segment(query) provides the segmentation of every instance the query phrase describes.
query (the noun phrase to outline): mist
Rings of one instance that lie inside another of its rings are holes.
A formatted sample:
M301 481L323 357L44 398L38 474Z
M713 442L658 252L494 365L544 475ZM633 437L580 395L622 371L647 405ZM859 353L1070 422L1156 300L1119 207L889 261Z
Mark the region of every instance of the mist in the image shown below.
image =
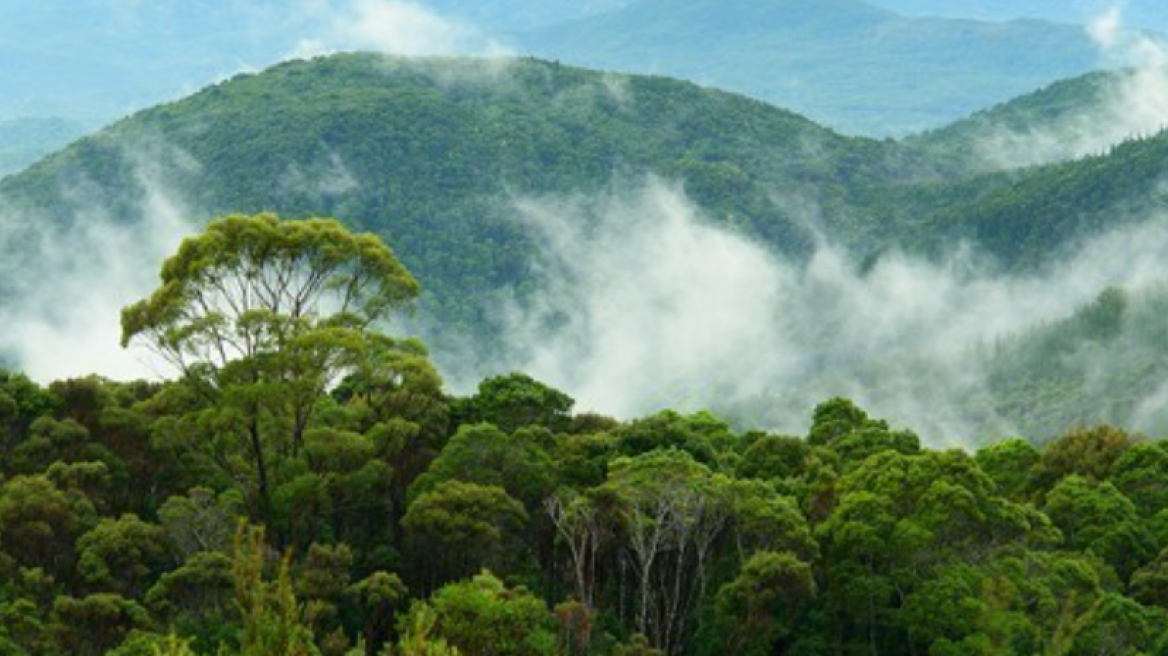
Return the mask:
M824 240L806 262L782 258L749 238L711 222L678 185L652 177L642 183L619 183L605 198L521 198L515 203L518 220L540 246L530 277L535 293L498 300L497 319L508 344L500 354L435 353L445 373L464 389L485 375L522 370L575 396L578 409L632 418L668 407L688 411L711 407L747 426L803 434L815 403L843 395L896 424L916 429L931 445L969 445L1018 433L1018 427L996 412L989 396L986 353L1003 341L1068 317L1111 285L1136 293L1154 288L1168 277L1168 219L1160 216L1117 230L1068 251L1045 271L1023 276L997 274L969 247L959 247L938 262L894 252L865 267L843 247ZM1168 401L1168 391L1156 390L1138 403L1143 416L1156 416ZM1100 352L1089 366L1105 366L1114 353Z
M1077 107L1047 123L1016 130L1006 126L995 127L978 145L978 155L991 169L1007 169L1052 163L1106 153L1113 146L1129 139L1158 133L1168 125L1168 50L1165 43L1144 32L1129 29L1125 26L1122 9L1115 5L1089 23L1086 29L1099 48L1104 68L1115 69L1104 83L1094 104Z
M67 228L31 209L0 201L0 282L5 289L0 307L0 357L12 359L22 372L41 382L98 374L116 379L157 378L170 374L143 349L120 349L120 309L153 292L163 260L175 251L181 240L198 229L188 221L189 211L168 180L178 172L190 172L198 166L182 152L157 142L124 152L139 198L128 218L122 208L111 207L97 187L82 181L62 182L61 196L68 199L72 212Z
M835 396L848 396L875 415L915 430L932 446L970 446L1023 432L993 401L989 352L1068 318L1112 285L1161 300L1135 312L1125 335L1110 345L1086 345L1072 355L1099 390L1107 389L1113 372L1141 366L1155 355L1142 335L1159 327L1168 299L1168 215L1153 213L1052 257L1053 266L1027 275L1004 275L985 263L973 247L957 246L945 257L933 260L894 251L871 263L823 237L808 259L790 259L707 216L676 182L651 177L618 182L602 195L513 198L514 219L537 246L523 289L486 299L505 345L489 354L468 338L464 349L445 345L431 354L455 393L467 393L485 376L522 370L576 397L577 409L630 418L669 408L687 411L710 408L743 427L803 434L815 404ZM94 373L118 379L165 377L173 374L142 349L119 349L120 309L153 291L161 263L196 227L185 219L200 215L174 192L173 176L198 173L199 166L179 151L156 144L127 154L140 199L129 222L83 182L63 190L75 210L68 236L41 218L0 203L0 225L21 227L0 233L0 279L12 286L0 311L0 352L41 383ZM1155 432L1168 421L1168 385L1144 389L1122 413L1106 417L1123 425ZM315 165L289 169L295 183L326 195L356 184L339 155L331 154ZM808 215L817 212L805 199L791 197Z

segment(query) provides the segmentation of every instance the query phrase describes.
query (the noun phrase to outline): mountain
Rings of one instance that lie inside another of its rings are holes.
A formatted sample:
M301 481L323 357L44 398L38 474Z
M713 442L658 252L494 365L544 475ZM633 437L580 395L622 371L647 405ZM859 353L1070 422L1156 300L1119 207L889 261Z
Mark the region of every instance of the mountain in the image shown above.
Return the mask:
M61 116L90 125L103 124L149 106L186 95L213 82L243 71L256 71L303 52L374 49L407 54L476 53L503 47L500 34L593 15L621 6L629 0L590 0L586 2L548 2L544 0L494 0L471 3L442 0L383 2L372 0L334 0L290 3L273 0L153 0L144 3L121 0L44 0L33 3L0 3L0 40L5 52L5 69L0 81L0 118Z
M1168 131L1151 137L1132 140L1114 147L1107 153L1078 160L1029 169L1019 173L978 178L981 193L935 209L921 231L937 249L955 240L966 239L983 247L1014 268L1040 267L1063 246L1103 233L1127 222L1141 219L1162 205L1166 193L1161 183L1168 171Z
M0 121L0 178L24 168L38 159L62 147L84 133L84 128L79 124L59 118L24 118L5 121Z
M425 287L418 322L445 363L469 340L480 355L502 348L516 324L499 319L515 308L550 303L536 318L572 332L578 304L595 303L606 313L626 306L625 330L653 334L634 323L642 303L669 317L684 290L704 311L713 300L694 290L673 289L704 268L730 271L738 305L719 305L726 319L745 306L768 336L721 334L707 347L752 338L760 350L743 369L722 358L716 403L762 425L805 414L806 397L793 405L763 393L754 405L731 391L740 376L816 396L861 393L876 407L903 407L904 395L948 394L930 403L969 418L975 405L1000 422L1050 434L1081 418L1058 411L1037 419L1023 413L1064 384L1095 394L1081 369L1019 387L1009 367L1026 359L975 351L980 341L1047 345L1047 324L1060 334L1080 334L1056 326L1107 285L1124 283L1135 245L1156 241L1137 234L1098 252L1116 266L1068 283L1062 262L1088 256L1076 248L1140 223L1163 200L1160 182L1168 171L1168 134L1128 141L1094 157L983 174L917 143L845 137L791 112L745 97L666 78L597 72L531 59L394 58L370 54L349 54L283 64L259 74L238 76L187 98L136 114L0 182L0 297L53 296L45 266L81 272L124 269L149 247L162 215L178 214L197 223L220 214L276 211L287 217L329 215L384 236ZM548 296L547 270L577 271L610 259L615 269L587 275L628 277L629 285L667 285L669 298L583 299L571 278ZM614 202L658 179L679 184L699 215L668 239L652 233L655 208ZM1085 78L989 112L1022 128L1076 89L1091 89L1094 78ZM946 386L957 364L917 352L918 343L931 340L961 355L959 370L993 377L974 390ZM1140 327L1123 353L1151 353L1150 306L1138 293L1131 307ZM1129 410L1159 370L1152 368L1123 385ZM970 329L963 303L996 309L989 326ZM1028 291L1018 307L1002 305L1016 287ZM712 403L707 387L686 391L698 403ZM1090 368L1113 373L1136 356ZM976 268L961 264L962 244L976 255ZM69 245L66 256L44 257L55 242ZM682 234L682 254L660 251ZM654 256L679 268L654 271ZM596 233L615 230L618 242L598 240ZM130 250L121 234L140 241Z
M180 101L138 113L0 183L2 203L40 217L37 222L68 226L83 204L133 222L153 189L141 180L143 167L200 220L228 212L278 211L287 216L334 215L359 228L372 229L388 238L429 290L427 307L450 328L482 327L484 307L471 300L524 282L531 237L514 218L516 198L589 193L623 184L638 185L650 174L684 182L688 194L721 221L788 254L808 253L815 238L802 211L777 193L783 191L830 210L832 232L843 237L860 228L847 187L912 177L925 167L902 157L895 143L843 137L799 116L747 98L668 79L607 74L532 60L408 59L368 55L341 55L283 64L258 75L242 75Z
M1162 31L1168 31L1168 15L1164 11L1163 3L1158 0L1128 0L1118 3L1107 0L959 0L938 3L934 0L872 0L872 4L911 16L926 16L1001 21L1024 19L1036 19L1073 24L1087 24L1103 15L1114 7L1120 8L1126 24L1134 28Z
M1037 91L1007 101L940 128L909 137L904 141L912 147L928 151L936 157L961 161L965 167L972 169L1010 168L993 165L1002 157L986 150L1005 145L998 143L1004 135L1026 135L1041 132L1057 134L1078 126L1067 125L1083 118L1099 114L1103 108L1119 95L1116 89L1122 82L1124 73L1115 72L1093 72L1082 76L1058 81ZM1065 153L1063 159L1075 159L1074 153ZM1100 132L1100 126L1097 121L1091 128Z
M910 18L854 0L640 0L622 9L521 35L520 42L530 53L599 68L672 75L751 95L791 109L845 132L873 135L900 135L935 127L1058 80L1086 72L1100 64L1100 53L1082 28L1031 20L1003 23L931 18Z
M1109 288L1070 317L1043 325L1002 342L987 357L990 387L1003 415L1013 417L1023 435L1052 436L1070 425L1088 425L1105 422L1147 431L1154 437L1162 437L1168 427L1168 409L1163 400L1168 389L1162 384L1168 374L1168 338L1163 319L1168 308L1168 287L1162 283L1134 294L1119 288Z
M1007 170L1079 159L1105 153L1117 144L1157 134L1166 127L1165 112L1168 107L1168 71L1161 64L1143 67L1091 73L1081 77L1060 81L1038 91L986 110L940 129L913 136L905 140L907 146L953 169L969 172Z
M286 63L257 75L242 75L180 101L141 112L0 183L0 196L8 207L22 207L59 224L73 220L77 209L74 187L87 189L112 215L136 218L148 193L136 171L148 165L199 219L223 213L275 210L288 215L327 214L382 233L401 250L407 265L429 283L431 302L449 304L439 315L463 327L479 325L482 314L464 303L466 296L518 284L526 275L522 255L531 245L514 217L516 200L553 195L591 194L651 175L683 182L687 193L711 216L786 255L806 256L822 234L864 257L893 248L940 255L953 244L966 239L1010 269L1041 265L1047 254L1123 220L1112 211L1121 204L1153 201L1168 155L1168 135L1131 141L1094 157L1000 173L985 173L954 158L986 124L1024 129L1047 124L1095 95L1110 77L1097 74L1067 81L904 143L845 137L794 114L751 99L665 78L608 74L534 60L414 59L355 54Z
M121 0L47 0L26 6L0 6L0 37L9 63L0 86L0 120L22 116L59 116L99 125L157 103L177 98L242 71L255 71L296 55L360 49L410 54L517 52L556 58L568 64L680 77L757 97L794 110L843 132L875 136L900 135L933 128L1054 81L1096 68L1101 56L1081 28L1034 21L1000 23L930 18L910 18L854 0L592 0L588 2L532 0L378 2L367 0L285 3L273 0L125 2Z

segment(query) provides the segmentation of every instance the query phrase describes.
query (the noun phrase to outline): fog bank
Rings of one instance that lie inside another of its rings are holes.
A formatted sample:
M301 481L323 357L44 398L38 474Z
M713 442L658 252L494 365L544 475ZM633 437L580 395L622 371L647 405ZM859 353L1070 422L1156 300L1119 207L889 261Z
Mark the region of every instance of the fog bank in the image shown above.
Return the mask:
M678 186L654 178L638 189L626 186L604 198L525 198L516 203L519 219L540 247L531 274L534 294L506 299L497 315L508 345L501 354L440 353L435 356L463 387L487 374L519 369L573 394L580 408L629 418L668 407L685 410L714 408L775 430L803 432L814 404L836 395L851 397L879 416L918 430L934 444L960 444L1017 432L1008 418L997 415L987 389L986 353L998 343L1072 315L1110 285L1137 292L1168 280L1168 222L1162 216L1115 231L1051 260L1057 263L1037 275L1013 276L991 273L970 248L957 248L940 263L895 252L864 268L843 248L825 241L806 263L783 259L745 236L711 223ZM1168 400L1162 392L1143 400L1146 413Z

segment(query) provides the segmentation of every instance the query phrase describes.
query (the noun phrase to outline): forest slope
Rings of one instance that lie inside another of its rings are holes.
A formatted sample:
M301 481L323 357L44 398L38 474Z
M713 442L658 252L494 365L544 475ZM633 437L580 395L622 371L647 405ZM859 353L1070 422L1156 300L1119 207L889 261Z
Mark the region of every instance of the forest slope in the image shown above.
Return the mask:
M894 291L878 278L907 257L922 258L933 282L949 280L949 257L967 247L993 272L983 286L1053 275L1048 296L1057 296L1059 264L1073 261L1079 245L1123 227L1141 224L1157 204L1168 157L1168 135L1132 141L1096 157L987 175L968 173L943 152L913 144L844 137L792 113L746 98L663 78L601 73L535 60L404 59L355 54L291 63L216 85L184 100L142 112L1 182L7 286L22 284L34 295L46 265L43 249L61 234L86 235L96 210L146 234L160 209L176 210L195 223L223 213L273 211L290 218L324 214L383 236L424 284L421 318L434 351L450 355L469 341L479 354L497 347L511 302L547 301L546 268L577 258L586 270L595 233L613 229L613 218L650 229L654 219L641 210L615 212L610 199L660 180L677 185L703 224L744 240L765 265L751 285L790 275L795 288L766 310L769 349L807 342L808 352L797 353L788 383L849 376L858 364L878 388L889 389L888 367L920 383L896 349L875 348L865 335L851 336L865 355L840 369L831 364L848 359L844 332L871 320L901 325L895 297L870 305ZM1060 389L1056 379L1033 387L991 384L989 405L1035 437L1050 436L1083 416L1059 411L1037 421L1023 415L1037 389ZM842 258L849 293L815 291L800 266L818 255ZM1023 127L1060 104L1056 86L1052 102L1026 101L984 114ZM1046 321L1065 319L1116 280L1101 274L1082 284ZM1157 369L1148 369L1126 388L1128 410L1149 394ZM572 297L557 293L544 320L555 329L579 309L562 306ZM621 272L644 267L645 250L617 264ZM1138 330L1141 341L1126 352L1146 352L1159 341ZM1135 292L1131 316L1140 316L1148 296ZM1117 358L1107 367L1117 377L1130 358ZM997 366L979 356L978 368ZM549 237L549 225L567 232Z
M515 216L514 199L528 196L584 194L622 184L639 185L647 174L677 180L710 215L788 254L807 253L813 237L798 210L778 198L779 191L798 193L835 216L850 217L849 186L912 174L913 165L900 161L895 144L842 137L799 116L756 101L663 78L611 75L531 60L404 60L372 55L341 55L330 58L290 63L209 88L185 100L143 112L73 146L0 185L7 207L30 209L59 223L72 220L78 188L117 215L133 221L147 192L135 172L146 158L198 219L233 211L273 210L289 216L331 215L389 238L410 268L428 282L429 302L441 305L440 317L465 326L481 320L467 300L489 291L522 283L529 243Z

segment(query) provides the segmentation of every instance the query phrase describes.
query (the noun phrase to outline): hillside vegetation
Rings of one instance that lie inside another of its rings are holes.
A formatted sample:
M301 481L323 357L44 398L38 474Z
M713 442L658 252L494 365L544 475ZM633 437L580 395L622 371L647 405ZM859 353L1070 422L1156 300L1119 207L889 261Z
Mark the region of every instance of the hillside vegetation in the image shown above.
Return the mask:
M548 217L571 218L583 232L600 229L603 201L593 201L584 214L565 212L558 202L607 197L615 190L637 188L653 177L679 182L704 219L795 263L810 257L826 242L869 267L891 252L940 261L967 244L995 271L1024 276L1047 271L1085 240L1142 220L1157 203L1168 156L1168 136L1135 140L1086 159L996 173L979 173L953 158L991 116L1023 127L1027 120L1042 120L1095 89L1096 78L1071 82L976 117L967 124L905 143L844 137L795 114L750 99L665 78L600 73L537 60L403 59L354 53L286 64L219 84L183 100L137 114L0 183L6 215L24 217L8 224L6 259L13 270L38 267L37 240L91 220L96 208L128 225L146 225L157 210L157 192L177 198L195 223L220 213L276 211L287 217L333 215L354 228L371 230L393 243L402 261L426 283L419 316L437 353L471 342L482 353L501 347L500 307L511 300L523 301L539 284L537 236L519 219L521 201L535 199ZM1004 411L1007 423L1035 438L1054 436L1076 420L1124 418L1098 407L1071 409L1076 392L1056 378L1037 386L993 385L988 405ZM1027 409L1059 390L1067 394L1051 407L1065 408L1035 423ZM1138 373L1126 389L1154 389L1154 368ZM1118 359L1104 362L1114 376L1127 375ZM815 378L842 374L832 370L807 372ZM19 277L0 282L7 295ZM768 416L753 409L734 418ZM880 382L879 367L868 376Z
M340 55L331 58L285 64L256 76L242 76L181 101L143 112L73 146L19 176L0 183L0 195L8 202L67 222L74 212L63 189L82 180L119 216L134 219L144 193L133 170L141 155L164 147L176 151L166 172L168 187L197 211L194 220L230 211L276 210L287 216L328 214L391 238L408 266L429 281L427 301L444 321L463 328L481 325L481 314L469 301L490 291L522 284L531 244L514 218L516 198L554 194L584 194L622 184L639 185L649 173L685 182L687 192L717 219L786 253L807 253L812 238L799 211L775 195L785 189L840 216L837 232L848 232L850 187L912 173L912 164L900 162L895 144L842 137L799 116L755 101L669 79L611 75L531 60L404 60L372 55Z

